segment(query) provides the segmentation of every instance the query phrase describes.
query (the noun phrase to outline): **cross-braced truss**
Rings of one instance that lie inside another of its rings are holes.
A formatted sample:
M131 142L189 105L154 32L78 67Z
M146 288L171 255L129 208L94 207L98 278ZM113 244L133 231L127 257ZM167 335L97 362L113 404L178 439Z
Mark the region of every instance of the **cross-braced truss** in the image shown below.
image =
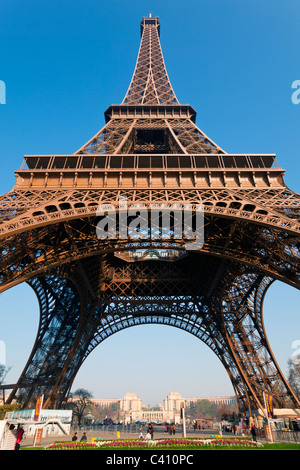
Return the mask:
M167 74L159 41L160 24L158 18L147 17L141 21L141 44L133 77L123 102L105 110L105 126L73 155L26 155L24 164L16 173L16 184L12 190L0 198L0 292L26 281L35 291L40 304L40 325L32 353L8 401L18 396L24 407L31 406L42 392L45 397L45 407L61 407L67 398L77 372L90 353L108 337L125 328L152 323L173 326L195 335L215 353L229 374L241 412L263 408L263 392L273 393L275 407L300 407L299 402L278 366L267 341L262 312L264 295L272 282L277 279L299 289L299 196L285 186L283 171L276 162L275 155L227 154L195 125L196 114L192 107L178 102ZM146 208L139 220L147 226L153 218L151 207L170 207L183 211L187 205L191 208L194 224L198 205L203 209L204 244L195 251L187 250L185 234L178 236L171 210L169 230L141 231L132 238L123 237L120 222L124 197L129 207ZM102 239L97 236L97 228L104 218L108 224L117 222L113 236ZM97 211L100 205L109 205L113 210L104 216Z

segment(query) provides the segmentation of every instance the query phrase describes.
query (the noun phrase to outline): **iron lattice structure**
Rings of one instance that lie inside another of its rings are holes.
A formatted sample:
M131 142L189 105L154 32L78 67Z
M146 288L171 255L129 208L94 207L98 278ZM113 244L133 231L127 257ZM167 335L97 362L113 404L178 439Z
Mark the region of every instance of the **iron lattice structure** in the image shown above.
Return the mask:
M61 407L68 397L76 373L94 348L111 335L127 327L151 323L174 326L195 335L212 349L227 370L241 411L263 408L263 392L273 393L275 407L300 407L299 402L282 373L271 351L264 327L262 309L265 294L272 281L279 280L299 289L299 195L288 189L284 181L284 170L277 165L275 155L227 154L196 126L196 111L189 105L181 105L177 100L166 71L160 44L160 19L149 16L141 20L141 42L134 74L123 102L105 110L105 126L73 155L26 155L23 165L16 173L14 189L1 197L1 220L0 231L1 253L0 270L1 292L25 281L35 290L40 306L40 322L35 343L27 363L7 402L18 396L24 407L32 405L38 395L45 394L44 407ZM96 211L100 204L110 204L120 217L120 198L126 198L128 205L143 205L147 208L162 204L195 207L200 203L204 208L204 243L200 250L190 252L185 249L184 239L176 237L172 228L167 234L129 239L121 238L118 226L114 237L100 239L95 233L102 216Z

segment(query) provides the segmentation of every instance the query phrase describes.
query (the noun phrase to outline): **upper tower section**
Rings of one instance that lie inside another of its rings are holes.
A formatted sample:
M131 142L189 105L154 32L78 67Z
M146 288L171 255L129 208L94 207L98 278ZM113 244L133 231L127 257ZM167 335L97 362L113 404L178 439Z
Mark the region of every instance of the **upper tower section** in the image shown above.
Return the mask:
M152 17L151 14L147 17L143 17L141 21L141 42L135 69L130 85L122 104L143 104L154 105L158 104L169 105L179 104L169 79L166 69L160 43L160 23L158 17Z
M106 123L97 133L72 155L26 155L24 164L18 172L16 187L37 188L106 188L130 190L136 188L166 189L199 188L255 188L284 187L283 171L275 165L275 155L228 154L207 136L196 124L196 111L188 104L179 103L172 88L166 69L160 44L160 23L158 18L149 16L140 20L141 40L137 61L130 85L122 103L109 106L104 113Z

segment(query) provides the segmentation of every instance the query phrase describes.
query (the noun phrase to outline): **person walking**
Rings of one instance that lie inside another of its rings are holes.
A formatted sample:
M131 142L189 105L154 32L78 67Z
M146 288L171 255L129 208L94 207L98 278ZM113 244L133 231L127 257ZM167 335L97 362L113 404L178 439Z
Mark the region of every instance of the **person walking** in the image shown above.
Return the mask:
M175 435L176 429L176 427L174 423L172 430L173 431L173 435Z
M256 430L254 425L252 425L251 429L250 433L251 431L252 438L255 443L257 440Z
M17 432L17 437L15 446L15 450L20 450L20 443L23 438L24 430L22 427L20 427Z
M153 440L154 434L154 432L152 424L149 424L148 431L148 432L151 436L152 441Z

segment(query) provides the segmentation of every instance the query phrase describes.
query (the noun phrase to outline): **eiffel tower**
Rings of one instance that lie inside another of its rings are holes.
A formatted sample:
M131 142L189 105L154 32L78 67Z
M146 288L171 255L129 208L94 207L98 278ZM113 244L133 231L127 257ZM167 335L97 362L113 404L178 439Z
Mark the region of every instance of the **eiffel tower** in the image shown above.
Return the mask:
M190 333L206 344L218 357L229 375L241 413L264 408L264 392L273 394L274 408L300 408L300 404L279 367L268 343L263 320L263 299L269 287L276 279L299 289L299 195L288 189L284 181L284 170L277 165L275 154L229 154L214 142L196 125L196 113L192 106L180 104L170 83L161 50L159 18L150 16L141 19L141 41L134 73L123 102L106 109L104 127L76 152L68 155L25 155L24 163L17 172L14 188L1 197L1 216L0 235L1 251L0 272L1 292L26 281L36 293L40 308L40 321L36 340L26 366L8 398L7 404L17 397L23 408L34 405L37 396L44 394L44 408L61 408L68 398L76 374L91 352L107 338L123 329L138 325L153 324L169 325ZM122 237L120 220L123 200L130 207L190 207L194 225L197 206L203 207L204 242L195 250L187 250L185 236L177 237L174 214L170 218L170 230L163 234L160 230L154 235L136 230L135 237ZM97 236L97 229L106 217L115 221L115 231L105 238ZM99 213L99 206L107 208L107 212ZM193 358L197 375L197 358Z

